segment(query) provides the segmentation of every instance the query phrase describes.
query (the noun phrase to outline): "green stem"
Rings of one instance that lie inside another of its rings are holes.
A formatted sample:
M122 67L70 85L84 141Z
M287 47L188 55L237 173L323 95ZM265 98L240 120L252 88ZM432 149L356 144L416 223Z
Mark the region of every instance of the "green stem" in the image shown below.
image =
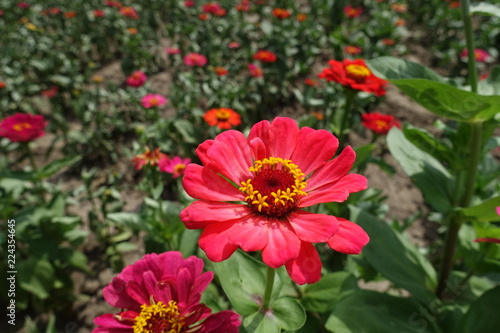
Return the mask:
M275 275L275 269L268 266L267 270L266 283L263 300L262 307L261 309L266 312L269 308L274 281Z
M477 73L474 42L472 31L471 17L469 9L470 5L470 0L460 0L462 16L462 20L463 20L466 39L466 44L468 52L468 66L469 82L471 86L471 92L477 93L478 80Z
M38 193L42 193L43 190L41 186L40 182L38 178L38 169L36 164L34 158L33 154L29 146L29 143L25 143L24 146L28 156L34 177L34 184L35 188Z
M471 137L469 155L469 164L467 170L465 186L465 192L460 203L460 207L467 207L470 205L475 189L478 166L480 161L482 138L482 122L471 122ZM451 221L447 233L445 241L445 250L442 265L438 282L438 287L435 294L442 299L445 295L446 283L449 277L452 268L459 231L463 221L459 215L455 215Z
M349 88L345 90L345 105L339 129L338 138L339 136L339 148L343 148L343 145L345 141L345 137L344 132L346 128L348 128L349 123L348 120L351 112L352 104L352 103L357 92Z

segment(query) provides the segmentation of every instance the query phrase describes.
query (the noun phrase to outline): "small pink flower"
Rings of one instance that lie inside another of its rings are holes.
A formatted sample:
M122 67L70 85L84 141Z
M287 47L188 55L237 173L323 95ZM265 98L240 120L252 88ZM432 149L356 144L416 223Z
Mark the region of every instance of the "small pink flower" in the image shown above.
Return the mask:
M184 58L184 63L187 65L192 67L197 66L201 67L207 64L207 59L204 55L196 53L188 53Z
M480 63L488 62L490 61L492 57L491 56L487 51L480 49L475 49L474 54L475 54L475 58L477 62L482 62ZM469 50L465 49L460 53L460 57L462 61L466 62L468 58L468 51Z
M48 89L40 91L42 95L48 98L53 98L57 93L59 89L59 87L55 86L52 87Z
M124 16L128 17L135 20L139 19L139 16L136 10L132 7L123 7L120 9L120 13Z
M188 0L184 1L184 6L188 8L196 6L195 5L195 1L193 0Z
M165 50L167 54L171 55L180 54L180 52L181 52L179 48L169 47L168 46Z
M103 17L105 16L105 12L104 11L100 9L97 9L93 11L94 18L95 17Z
M230 42L228 45L228 48L232 49L235 48L239 48L240 46L241 45L237 42L233 41L234 42Z
M161 95L157 94L148 94L142 98L141 103L142 106L149 109L150 108L158 107L163 105L166 103L167 99Z
M26 9L30 7L30 4L27 2L19 2L17 5L17 7L22 9Z
M249 71L251 76L254 77L263 77L263 73L262 69L254 64L251 63L247 65Z
M144 72L143 72L139 70L134 72L127 78L126 83L129 86L135 87L139 87L143 85L146 82L147 78L147 77Z
M165 172L173 174L173 178L178 178L178 177L183 175L186 167L190 162L191 164L191 159L187 158L182 158L178 156L176 156L171 159L160 160L159 163L159 169L161 172Z
M0 122L0 137L4 137L13 142L28 142L44 135L44 128L46 127L47 123L42 115L38 115L17 113L17 114L7 117Z
M202 11L205 13L210 13L216 15L217 15L220 10L220 9L224 9L216 2L209 2L202 6Z

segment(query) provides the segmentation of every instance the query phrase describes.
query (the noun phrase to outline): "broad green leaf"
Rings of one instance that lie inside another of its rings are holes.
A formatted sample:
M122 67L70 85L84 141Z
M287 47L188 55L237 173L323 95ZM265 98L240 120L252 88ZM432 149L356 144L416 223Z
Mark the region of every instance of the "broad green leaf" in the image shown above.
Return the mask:
M18 265L18 271L17 278L19 282L19 286L23 289L33 294L40 299L47 299L52 291L55 278L55 272L53 266L46 259L33 258L22 261L20 261Z
M387 143L391 153L401 166L408 176L414 180L416 186L421 190L426 202L439 212L446 213L454 207L451 202L452 192L454 187L452 178L448 172L442 165L442 164L429 154L422 151L405 138L401 130L394 127L387 136Z
M500 217L496 211L496 207L500 207L500 196L496 197L488 200L480 204L473 207L465 208L461 209L460 212L468 221L475 222L500 222Z
M466 314L463 318L461 326L462 328L462 333L497 333L500 326L500 316L498 316L498 311L500 308L500 286L497 287L490 290L477 299L471 306Z
M454 158L451 152L451 148L447 146L442 142L433 136L425 130L411 126L405 126L403 130L405 137L413 144L426 153L430 154L438 160L443 160L449 163L453 161Z
M329 330L336 333L411 333L440 332L435 329L436 325L432 316L427 317L422 312L428 311L418 302L412 298L403 298L366 290L358 290L337 303L326 323L325 327Z
M274 332L278 333L282 331L282 329L288 331L294 331L300 329L304 324L306 320L305 312L302 306L298 302L291 298L285 297L281 297L271 302L270 309L265 313L258 311L245 318L243 322L243 326L248 333L270 333Z
M388 56L385 56L365 61L368 66L376 76L389 80L398 79L408 79L419 78L444 83L448 82L446 78L438 74L429 68L423 65L406 60Z
M75 155L77 156L72 156L66 157L62 159L54 161L40 169L38 173L38 177L41 179L50 177L58 172L63 168L68 167L80 161L81 157L80 155Z
M195 130L192 123L184 119L178 119L174 121L174 126L176 129L181 135L183 140L187 143L195 143Z
M367 232L370 237L370 241L363 250L363 254L367 261L381 274L399 287L407 290L416 298L424 302L428 302L434 299L434 290L437 284L436 273L433 267L423 255L411 244L405 239L397 234L388 224L377 219L373 216L365 212L354 206L350 206L351 220L359 225Z
M304 295L301 300L302 304L306 310L316 312L322 313L330 311L339 300L358 289L357 284L357 279L351 274L347 272L337 272L323 276L319 282L309 285L305 288Z
M430 69L422 65L406 60L390 57L380 57L366 62L375 75L388 80L395 85L411 98L421 105L437 115L450 119L460 121L476 120L481 121L491 119L500 109L500 96L484 96L460 89L448 84L449 80L437 74Z
M500 7L489 3L483 2L479 2L481 3L477 3L471 4L470 9L469 9L471 14L478 14L490 16L495 16L500 17Z
M376 148L376 144L368 144L366 145L355 147L356 159L353 165L353 169L359 166L368 159L371 155L372 151Z
M200 234L198 230L195 230L185 229L179 237L180 241L179 242L179 246L178 250L182 253L184 257L187 257L195 254L196 252L197 247L198 243L199 235Z
M412 99L435 114L450 119L458 121L466 121L470 120L483 121L493 118L500 109L500 96L485 96L459 89L447 84L421 79L400 79L396 80L389 80Z
M136 229L140 227L141 220L140 215L136 213L126 212L118 212L116 213L111 213L107 215L107 218L112 221L120 224L123 225Z
M231 303L237 312L244 316L250 315L259 309L262 301L265 284L267 266L241 251L237 251L228 259L219 263L214 263L215 270L223 288ZM281 279L279 274L275 274L275 284L273 290L273 295L276 296L281 287Z

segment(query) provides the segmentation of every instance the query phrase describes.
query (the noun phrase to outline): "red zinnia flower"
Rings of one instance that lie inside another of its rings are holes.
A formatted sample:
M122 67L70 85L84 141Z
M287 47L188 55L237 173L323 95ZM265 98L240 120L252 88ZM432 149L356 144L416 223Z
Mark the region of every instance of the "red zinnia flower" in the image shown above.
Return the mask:
M344 51L346 54L353 55L361 54L362 50L361 48L356 46L348 45L349 46L345 46Z
M216 16L220 16L218 17L225 16L227 14L227 10L223 8L219 8L214 14Z
M142 169L142 167L147 165L154 166L158 165L160 160L163 159L169 159L167 155L163 153L160 152L160 148L155 149L154 151L150 151L150 150L147 146L144 153L136 155L131 160L137 171L138 170Z
M40 91L42 95L48 98L53 98L57 93L59 89L59 87L55 86L52 87L48 89Z
M404 26L406 25L406 21L404 19L400 18L396 20L395 25L398 26Z
M263 72L261 68L260 68L254 64L248 64L247 66L249 70L251 76L254 77L261 77L263 76Z
M253 55L253 59L258 61L271 63L276 61L277 57L276 56L273 52L266 50L259 50Z
M236 10L240 12L248 12L250 9L250 1L248 0L241 0L235 7Z
M122 7L122 4L120 2L116 1L109 0L105 2L105 5L109 7L113 7L118 8Z
M204 115L203 118L209 126L216 126L221 129L229 129L232 127L237 126L241 124L241 118L239 114L232 109L228 108L221 108L215 109L216 108L208 110Z
M363 8L361 7L354 7L349 5L344 7L344 12L347 17L351 18L355 18L359 16L363 12Z
M385 87L388 82L377 77L371 72L362 59L350 60L344 58L343 62L331 60L327 63L331 66L323 70L317 77L325 79L328 81L333 81L356 90L361 90L366 92L373 93L378 96L386 95Z
M301 13L299 14L298 14L296 18L298 22L304 22L307 18L307 14Z
M204 55L196 53L188 53L183 59L185 64L192 67L194 66L198 66L201 67L207 64L207 59Z
M136 10L132 7L124 7L120 9L120 13L124 16L128 17L132 19L136 20L140 17L139 16Z
M168 47L164 50L168 53L167 54L171 55L180 54L181 50L178 48L170 47Z
M65 18L72 18L76 17L77 14L76 11L67 11L69 12L65 12L64 15Z
M269 267L276 268L285 265L292 280L300 284L317 282L321 276L321 260L312 243L326 242L330 247L340 252L352 254L359 253L370 238L360 226L342 218L321 214L314 214L301 209L321 203L345 201L350 194L367 188L367 179L359 174L347 174L356 158L354 151L349 146L336 158L331 160L338 146L338 140L326 130L316 130L306 127L299 130L296 122L289 118L277 118L272 122L262 121L253 126L247 139L241 132L230 130L218 135L214 140L207 140L198 147L196 152L204 166L193 164L187 166L182 184L191 197L199 199L182 211L180 217L188 229L204 229L198 242L210 260L218 262L227 259L239 246L245 251L262 251L262 259ZM242 205L234 202L247 202Z
M237 333L240 322L238 314L231 311L223 311L212 314L210 308L200 303L201 295L213 278L213 272L202 273L203 267L203 261L199 258L192 256L184 260L180 252L171 251L160 254L148 254L133 264L128 266L107 286L103 290L103 295L106 301L113 306L122 310L116 314L105 314L95 318L94 323L99 326L92 333L127 333L142 332L147 333L166 332L185 333L189 332L212 333Z
M134 72L126 79L126 84L129 86L135 87L139 87L143 85L146 82L147 78L147 77L144 72L143 72L139 70Z
M205 4L202 7L202 11L205 13L210 13L216 15L219 10L223 8L216 2L210 2Z
M104 11L100 9L97 9L93 11L94 18L95 17L103 17L105 16L105 12Z
M228 74L228 70L223 67L218 66L214 68L214 72L218 75L216 76L224 76Z
M38 115L17 113L12 116L7 117L0 122L0 136L8 138L11 142L28 142L44 135L44 128L46 127L47 123L42 115Z
M56 15L61 13L61 10L60 9L56 7L51 7L53 8L49 8L49 10L48 10L50 14Z
M399 128L401 127L399 121L394 117L390 115L378 113L379 112L368 113L362 114L362 125L378 134L387 135L390 129L395 126Z
M196 6L195 5L195 1L193 0L185 0L184 2L184 6L188 8Z
M305 84L311 86L318 86L318 82L309 78L306 78L304 81Z
M207 20L209 16L208 15L207 13L202 13L198 15L199 19L203 21Z
M26 9L30 7L30 4L27 2L20 2L17 4L17 8L18 7L22 9Z
M460 1L452 1L449 5L449 7L453 9L456 8L460 7Z
M187 158L182 158L178 156L176 156L171 159L164 159L159 161L159 167L160 171L170 173L172 174L173 178L178 178L178 177L183 175L186 167L191 161L191 159Z
M5 88L6 84L5 82L1 81L0 82L0 89L3 88Z
M272 12L273 15L278 19L285 19L291 16L291 14L290 10L281 8L274 8Z

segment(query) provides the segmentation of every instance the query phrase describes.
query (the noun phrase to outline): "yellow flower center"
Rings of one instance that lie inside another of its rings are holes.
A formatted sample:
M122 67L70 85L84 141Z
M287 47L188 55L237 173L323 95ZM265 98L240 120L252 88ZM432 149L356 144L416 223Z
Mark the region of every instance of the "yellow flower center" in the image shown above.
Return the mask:
M230 118L231 113L227 110L227 109L221 108L217 110L217 116L218 120L224 121Z
M135 322L133 326L133 333L179 333L185 324L184 317L180 316L176 301L169 301L168 306L161 302L149 305L141 305L141 313L135 318Z
M356 81L356 82L361 83L365 81L366 77L368 77L371 73L369 69L366 66L362 65L355 64L351 64L346 66L347 77L348 77Z
M276 157L270 157L264 159L255 161L253 166L248 169L256 175L253 179L249 179L245 182L241 182L240 190L246 194L245 200L253 211L272 217L281 218L296 208L300 197L308 194L302 190L308 185L304 180L306 175L294 164L289 160Z
M158 106L159 104L159 99L155 97L152 97L149 101L151 106Z
M13 125L12 128L17 131L23 131L23 130L32 128L32 125L28 123L24 122L20 122Z
M375 119L374 124L376 127L376 128L380 130L385 129L388 125L386 121L380 120L376 120Z
M178 174L182 173L182 172L186 167L186 165L181 163L174 166L174 174Z

